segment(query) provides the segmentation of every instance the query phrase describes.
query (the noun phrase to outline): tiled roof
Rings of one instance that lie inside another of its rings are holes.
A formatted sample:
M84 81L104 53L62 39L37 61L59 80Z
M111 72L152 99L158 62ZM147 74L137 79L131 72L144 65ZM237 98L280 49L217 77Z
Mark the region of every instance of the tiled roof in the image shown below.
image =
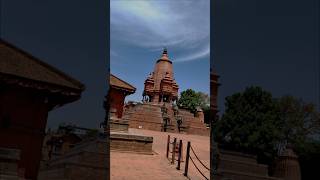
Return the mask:
M115 76L112 74L110 74L110 86L114 88L121 89L131 93L134 93L136 90L137 89L128 83Z
M47 84L56 85L60 87L65 87L76 90L81 91L85 88L83 84L76 80L70 77L64 73L49 65L43 62L26 52L16 47L1 39L0 40L0 74L7 75L34 81L38 83L43 83Z

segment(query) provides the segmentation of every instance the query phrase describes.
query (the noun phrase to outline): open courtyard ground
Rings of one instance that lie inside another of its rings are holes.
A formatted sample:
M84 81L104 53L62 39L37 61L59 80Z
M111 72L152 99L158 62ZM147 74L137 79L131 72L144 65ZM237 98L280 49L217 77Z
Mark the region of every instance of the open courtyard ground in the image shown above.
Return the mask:
M204 136L180 134L154 131L138 129L129 129L129 132L132 133L153 137L153 147L154 155L147 155L121 152L111 151L111 157L110 161L111 165L111 180L122 180L126 179L133 180L181 180L189 179L196 180L201 180L205 179L197 170L189 159L189 167L188 178L183 175L185 167L185 158L187 142L190 141L192 146L198 157L207 167L209 167L210 161L210 137ZM176 170L177 162L173 166L170 162L166 157L166 147L168 135L170 135L172 142L175 136L179 142L180 138L183 142L183 161L181 164L181 170ZM190 152L191 156L194 160L196 164L208 179L210 172L199 163L196 159L194 155Z

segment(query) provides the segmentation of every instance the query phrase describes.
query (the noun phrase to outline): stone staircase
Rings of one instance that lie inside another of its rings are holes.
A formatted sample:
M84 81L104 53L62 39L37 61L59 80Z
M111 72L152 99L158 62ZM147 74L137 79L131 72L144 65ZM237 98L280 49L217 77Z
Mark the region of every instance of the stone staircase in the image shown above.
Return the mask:
M170 107L167 106L166 109L167 107L167 115L169 119L169 123L167 124L167 128L166 132L174 132L172 133L178 132L178 128L175 116L174 117L174 113L170 105ZM164 124L161 125L164 126ZM163 114L162 115L163 117Z
M206 127L206 125L200 121L197 117L194 117L194 114L188 111L189 110L179 109L179 113L183 118L183 126L185 126L185 130L187 134L194 134L198 135L209 136L210 134L210 129Z
M146 129L158 131L161 131L162 127L162 114L161 109L159 105L145 104L138 104L125 110L123 117L123 119L128 121L129 123L129 128Z
M142 104L138 104L129 108L125 109L123 117L124 120L129 122L129 128L145 129L159 131L163 131L164 129L163 114L161 110L162 106L161 104L154 104L144 103ZM198 118L188 111L183 109L179 109L179 115L182 119L182 123L180 127L180 133L189 134L203 135L208 136L210 131L205 124L201 122ZM174 114L174 111L171 105L167 104L166 106L167 110L167 114L169 121L166 127L166 132L170 132L179 133L178 127L177 120Z

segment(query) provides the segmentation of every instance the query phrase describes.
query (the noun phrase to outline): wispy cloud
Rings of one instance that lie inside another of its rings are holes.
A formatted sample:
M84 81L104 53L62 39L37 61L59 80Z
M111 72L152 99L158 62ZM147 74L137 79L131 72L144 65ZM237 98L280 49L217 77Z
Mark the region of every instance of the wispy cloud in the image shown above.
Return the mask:
M209 55L209 37L210 25L209 0L174 0L176 1L168 0L111 0L111 41L115 41L129 44L147 49L151 51L160 49L164 47L177 50L180 52L187 51L190 53L186 58L184 53L181 56L177 55L175 60L180 62L196 60Z
M210 55L210 46L206 46L206 47L200 50L201 51L196 51L196 53L191 54L187 54L187 55L176 58L175 62L185 62L190 61L197 60L207 57L211 56Z

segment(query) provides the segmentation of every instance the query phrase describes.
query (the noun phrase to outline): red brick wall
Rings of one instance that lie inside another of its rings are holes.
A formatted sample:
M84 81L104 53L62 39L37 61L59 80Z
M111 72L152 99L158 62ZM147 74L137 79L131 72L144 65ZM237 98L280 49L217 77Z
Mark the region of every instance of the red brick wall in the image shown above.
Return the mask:
M156 63L154 70L155 89L156 90L160 90L160 85L161 81L165 76L167 71L169 73L171 78L173 79L173 69L172 64L168 61L160 61Z
M42 98L37 94L30 92L13 89L2 89L0 93L0 147L12 148L21 150L21 159L18 163L18 168L25 169L25 177L31 179L36 179L38 171L41 155L42 143L44 136L45 129L47 120L48 110L47 106L44 103L44 98Z
M122 117L124 105L125 95L123 92L123 91L118 90L114 89L111 88L110 93L109 91L110 99L110 108L113 108L117 110L117 117L120 118Z
M161 131L162 124L162 120L161 105L141 104L130 108L125 111L124 115L124 119L128 120L129 122L129 127L132 128L139 128L139 126L142 126L142 129L146 129L150 130ZM193 113L183 109L179 109L179 113L182 117L183 118L184 124L188 128L185 133L192 134L209 136L210 129L206 128L206 126L203 122L202 123L198 117L194 117ZM172 122L172 123L174 130L173 132L178 132L177 128L176 121L173 115L173 111L170 107L168 110L168 114Z

